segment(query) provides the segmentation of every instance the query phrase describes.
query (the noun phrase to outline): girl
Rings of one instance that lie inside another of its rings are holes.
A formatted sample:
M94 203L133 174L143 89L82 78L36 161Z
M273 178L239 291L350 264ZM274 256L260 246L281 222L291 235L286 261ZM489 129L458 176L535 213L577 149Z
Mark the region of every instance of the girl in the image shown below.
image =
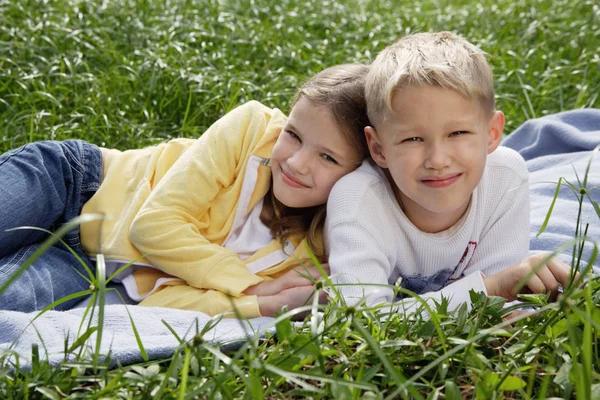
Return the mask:
M41 142L26 145L0 156L0 204L6 205L0 212L0 286L47 236L44 232L28 230L4 231L17 226L35 226L53 230L79 214L104 214L106 218L96 223L88 223L72 231L63 239L91 267L96 254L103 253L107 261L107 275L133 260L135 265L119 276L129 296L142 304L198 310L213 315L235 307L246 317L271 316L285 304L295 304L312 292L311 283L293 269L309 262L305 242L323 259L321 233L326 201L333 184L345 174L355 169L368 154L362 130L368 123L364 98L364 80L368 67L361 65L343 65L326 69L309 80L296 94L288 120L280 111L252 101L230 112L214 124L198 139L177 139L149 148L125 151L102 149L85 141ZM38 310L65 296L88 289L84 268L64 246L53 246L0 295L0 309L27 311ZM61 305L63 309L73 307L73 300ZM317 271L312 267L306 270L317 277Z

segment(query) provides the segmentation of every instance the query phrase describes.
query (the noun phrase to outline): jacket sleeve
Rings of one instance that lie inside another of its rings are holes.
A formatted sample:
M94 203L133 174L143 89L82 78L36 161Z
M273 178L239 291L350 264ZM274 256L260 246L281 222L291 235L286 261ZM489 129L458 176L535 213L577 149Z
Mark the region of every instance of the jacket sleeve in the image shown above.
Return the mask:
M272 110L257 102L250 102L228 113L209 128L173 165L152 191L132 223L129 239L154 267L180 278L195 288L212 289L238 297L247 287L262 282L261 278L250 272L236 253L216 244L210 243L200 232L211 223L205 213L220 192L228 189L237 176L244 173L241 169L251 152L264 135L265 130L275 128L269 125Z
M249 318L261 317L256 295L243 295L239 297L235 297L229 296L220 291L199 289L186 285L176 285L174 286L166 286L144 299L139 305L151 307L152 306L173 308L185 310L199 311L212 316L230 311L229 317L236 317L235 309L242 317Z

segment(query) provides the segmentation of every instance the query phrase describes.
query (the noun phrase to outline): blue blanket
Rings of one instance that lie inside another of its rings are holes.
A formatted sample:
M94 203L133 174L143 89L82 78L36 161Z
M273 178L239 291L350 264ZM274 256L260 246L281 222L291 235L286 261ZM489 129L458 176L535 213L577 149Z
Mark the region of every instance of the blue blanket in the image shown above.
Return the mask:
M517 150L525 159L530 174L531 236L530 249L532 253L543 250L552 251L573 240L579 208L579 193L575 194L565 183L564 179L579 188L578 178L583 181L588 164L592 161L588 176L587 187L589 197L584 195L581 218L582 226L589 222L588 236L589 240L584 247L581 268L585 267L592 251L594 242L600 245L600 217L594 208L592 201L600 204L600 154L591 152L600 144L600 109L583 109L570 111L530 120L523 124L503 141L503 145ZM539 237L536 236L546 217L552 202L559 178L563 178L559 198L556 202L547 227ZM573 247L568 247L558 257L570 264L573 258ZM594 265L594 273L600 274L600 260L595 260Z
M594 148L600 143L600 110L576 110L532 120L527 122L506 138L502 145L518 150L524 157L530 170L531 204L531 252L542 250L552 251L573 238L577 219L578 203L575 194L566 186L561 190L547 229L539 237L535 237L545 218L553 197L557 181L562 177L572 183L577 184L576 172L582 180ZM32 343L40 343L40 355L55 364L64 358L64 339L68 336L72 344L81 322L84 309L80 308L64 312L50 311L38 318L31 327L27 325L37 313L0 312L0 351L10 349L20 356L21 365L29 365ZM211 319L202 313L169 309L128 306L149 357L155 359L171 356L179 344L175 337L160 320L167 322L181 338L190 339L195 333L196 320L201 330ZM106 307L105 323L101 354L108 354L110 349L113 358L123 364L139 362L142 358L132 330L130 321L124 305L111 305ZM204 336L205 340L218 345L240 341L253 332L259 334L272 327L273 318L259 318L245 322L233 319L224 319ZM592 241L600 242L600 219L587 197L583 206L582 221L590 223L588 235ZM593 201L600 202L600 155L592 165L588 179L588 190ZM570 262L572 254L570 248L559 254L563 260ZM587 245L584 252L584 259L588 258L592 247ZM594 272L600 273L597 260Z
M132 327L129 312L139 333L142 342L149 359L159 359L171 357L180 344L178 340L162 321L166 322L181 339L190 341L196 334L196 322L200 331L212 321L210 316L198 312L161 308L156 308L114 304L105 306L105 319L100 354L105 355L111 353L112 366L129 364L143 361ZM77 333L83 318L85 308L75 308L68 311L49 311L42 315L29 326L30 322L37 313L26 313L7 311L0 312L0 353L11 351L18 354L20 367L28 367L31 363L32 344L38 343L40 359L56 364L65 359L65 338L71 346L77 337ZM221 319L212 329L202 335L204 341L220 346L237 346L241 340L263 334L267 330L273 330L273 318L257 318L247 321L230 318ZM85 358L91 359L96 341L95 333L87 340ZM68 360L74 360L77 351L68 356ZM96 317L91 326L97 326Z

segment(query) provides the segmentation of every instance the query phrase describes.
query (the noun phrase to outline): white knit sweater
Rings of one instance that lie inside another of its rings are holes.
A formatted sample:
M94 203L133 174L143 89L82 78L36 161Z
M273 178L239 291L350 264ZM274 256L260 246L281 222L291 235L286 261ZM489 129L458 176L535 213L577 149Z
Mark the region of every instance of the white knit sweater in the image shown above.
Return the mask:
M332 277L335 283L356 285L338 287L348 304L354 304L364 297L370 305L393 301L393 288L389 287L401 279L401 286L429 298L439 299L442 295L450 300L450 307L454 308L469 300L469 289L486 292L481 273L489 275L508 267L525 258L528 254L530 229L528 173L523 158L511 149L500 147L489 156L482 179L473 194L468 210L457 224L445 231L433 234L422 232L411 223L399 206L388 181L380 168L368 159L355 171L342 178L334 187L328 200L325 237ZM358 284L378 284L383 286L363 285Z

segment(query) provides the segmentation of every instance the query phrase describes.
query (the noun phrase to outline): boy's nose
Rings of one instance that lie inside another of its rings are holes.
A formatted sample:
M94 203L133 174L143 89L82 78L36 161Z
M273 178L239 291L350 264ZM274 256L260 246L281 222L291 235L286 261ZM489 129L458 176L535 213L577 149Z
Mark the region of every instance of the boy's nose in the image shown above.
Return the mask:
M428 147L424 165L425 163L426 168L436 169L440 169L448 166L451 162L451 158L448 150L443 145L439 144L432 144Z

